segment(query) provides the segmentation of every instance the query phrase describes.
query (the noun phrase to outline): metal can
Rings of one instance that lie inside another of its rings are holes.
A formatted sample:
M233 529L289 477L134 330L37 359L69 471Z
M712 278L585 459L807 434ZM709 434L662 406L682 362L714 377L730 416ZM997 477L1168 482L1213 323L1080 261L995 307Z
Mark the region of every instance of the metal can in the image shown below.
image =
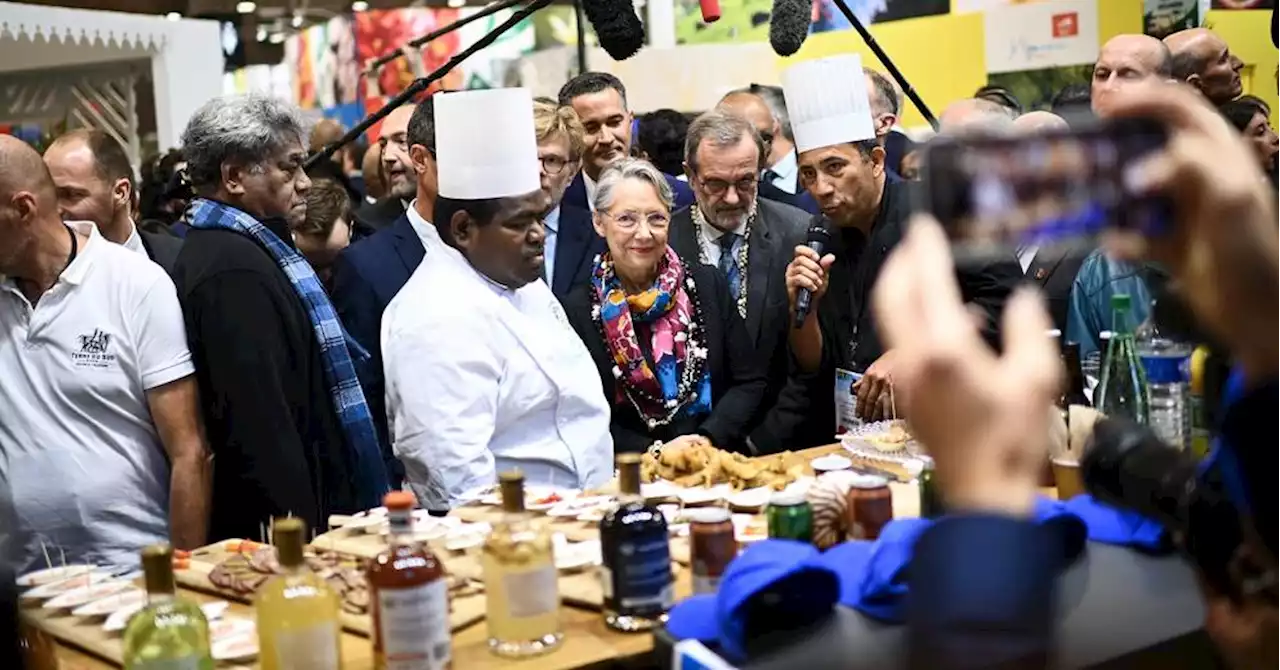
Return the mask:
M921 518L934 519L943 515L944 511L943 505L936 485L933 459L927 456L921 456L919 459L921 466L917 479L919 494L919 513Z
M811 543L813 535L813 518L812 507L802 494L794 492L780 491L771 496L766 512L769 537L773 539L788 539Z
M853 479L848 495L849 534L851 539L874 540L878 538L883 527L893 519L892 494L889 488L887 478L875 475L861 475Z
M737 556L738 547L729 509L712 507L685 510L684 514L690 521L690 542L693 594L716 593L721 578L729 563Z

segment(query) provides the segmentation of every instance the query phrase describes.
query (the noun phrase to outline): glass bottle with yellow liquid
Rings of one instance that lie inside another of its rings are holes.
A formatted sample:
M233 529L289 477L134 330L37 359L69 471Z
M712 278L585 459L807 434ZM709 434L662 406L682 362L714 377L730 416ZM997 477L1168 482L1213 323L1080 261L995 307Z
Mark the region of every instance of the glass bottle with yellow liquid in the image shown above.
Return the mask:
M124 633L124 666L128 670L212 670L214 666L210 653L210 635L206 617L197 605L176 598L172 548L167 543L147 546L141 553L148 604L130 619Z
M261 589L256 600L257 625L260 647L259 658L262 670L335 670L341 667L339 612L340 604L339 598L322 579L313 573L305 563L303 553L305 526L301 519L289 518L275 521L273 539L284 573L268 581Z
M544 524L537 523L524 509L524 475L518 471L503 472L499 477L502 499L503 515L483 545L481 559L486 592L486 614L491 652L503 657L523 657L546 653L560 646L563 639L559 616L558 574L555 565L551 535Z

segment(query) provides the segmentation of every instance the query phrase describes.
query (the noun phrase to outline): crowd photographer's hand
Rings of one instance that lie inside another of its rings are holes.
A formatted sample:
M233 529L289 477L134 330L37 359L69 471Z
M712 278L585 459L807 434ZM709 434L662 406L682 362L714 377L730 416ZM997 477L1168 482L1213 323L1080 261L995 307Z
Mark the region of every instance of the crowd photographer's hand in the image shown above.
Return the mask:
M1264 179L1254 157L1237 132L1201 96L1187 87L1162 84L1132 88L1116 101L1113 112L1118 115L1153 118L1166 124L1170 139L1166 148L1135 166L1126 177L1127 186L1141 193L1163 195L1171 200L1176 218L1171 233L1146 238L1130 233L1114 233L1107 243L1112 252L1125 257L1147 257L1164 265L1179 279L1179 292L1196 313L1202 325L1214 331L1255 378L1276 373L1280 293L1278 289L1278 250L1276 194Z
M1047 456L1050 413L1046 411L1058 392L1062 368L1052 340L1044 335L1052 324L1039 296L1033 290L1019 289L1008 302L1003 318L1003 355L998 356L984 343L956 284L948 243L939 225L928 216L914 218L904 239L885 264L874 290L873 305L881 339L895 351L894 377L899 394L897 400L915 434L935 459L937 483L950 508L1025 516L1032 511L1041 468Z

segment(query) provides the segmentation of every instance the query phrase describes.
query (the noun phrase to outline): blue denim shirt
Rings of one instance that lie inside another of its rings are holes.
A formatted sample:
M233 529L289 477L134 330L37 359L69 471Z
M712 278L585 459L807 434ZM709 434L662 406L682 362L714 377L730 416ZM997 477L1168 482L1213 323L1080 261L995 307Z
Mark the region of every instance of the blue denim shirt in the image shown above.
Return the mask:
M1129 328L1135 329L1149 317L1151 306L1151 295L1138 266L1109 258L1100 250L1094 250L1084 261L1075 278L1070 296L1065 341L1079 342L1081 358L1100 350L1101 344L1100 332L1112 330L1111 297L1116 294L1130 294L1132 308Z

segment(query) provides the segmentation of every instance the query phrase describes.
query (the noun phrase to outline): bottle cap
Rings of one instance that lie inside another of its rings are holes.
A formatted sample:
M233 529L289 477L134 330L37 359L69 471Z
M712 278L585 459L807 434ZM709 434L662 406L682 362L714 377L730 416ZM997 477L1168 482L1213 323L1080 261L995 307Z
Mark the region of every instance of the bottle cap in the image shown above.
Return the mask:
M618 471L619 492L625 495L640 495L640 477L641 455L633 453L625 453L617 456L615 461Z
M1129 294L1113 294L1111 298L1111 305L1113 310L1128 310L1131 306L1131 299Z
M728 509L721 507L708 507L704 508L693 508L684 510L683 515L690 523L697 524L718 524L728 522L731 518L731 514Z
M524 496L524 485L525 479L523 473L518 468L500 473L499 478L503 511L510 513L518 513L525 511Z
M406 511L411 510L415 507L416 500L413 494L406 491L398 490L389 492L384 497L384 505L389 511L393 510Z
M277 519L273 525L273 542L276 548L279 563L285 567L295 567L303 564L303 546L305 542L305 524L301 519L293 517L289 518Z
M769 500L769 505L774 506L792 506L801 504L806 502L805 496L798 491L792 490L778 491L772 494Z
M852 487L859 489L874 489L888 486L888 479L878 475L867 474L860 476L852 481Z
M171 594L175 592L175 587L173 565L173 551L171 545L163 543L146 546L141 553L141 561L144 572L144 580L146 591L152 594Z

